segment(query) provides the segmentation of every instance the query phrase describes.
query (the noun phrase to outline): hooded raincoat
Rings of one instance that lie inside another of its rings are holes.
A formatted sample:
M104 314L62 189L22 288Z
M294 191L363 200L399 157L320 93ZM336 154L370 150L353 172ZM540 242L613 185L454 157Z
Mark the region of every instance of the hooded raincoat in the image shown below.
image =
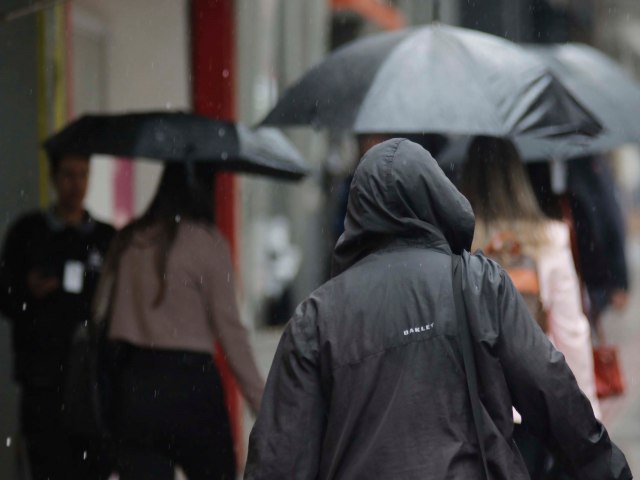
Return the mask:
M559 450L577 479L586 480L632 479L625 458L596 419L564 359L531 318L526 306L500 266L482 256L463 252L471 246L475 220L469 202L452 186L429 153L409 140L392 139L371 149L358 166L351 187L344 232L335 249L334 276L301 304L285 330L274 359L258 418L251 435L245 479L360 479L481 480L483 475L458 336L452 281L451 252L462 253L463 291L476 359L484 418L484 441L492 480L528 480L527 470L513 441L512 404L517 408L529 428Z

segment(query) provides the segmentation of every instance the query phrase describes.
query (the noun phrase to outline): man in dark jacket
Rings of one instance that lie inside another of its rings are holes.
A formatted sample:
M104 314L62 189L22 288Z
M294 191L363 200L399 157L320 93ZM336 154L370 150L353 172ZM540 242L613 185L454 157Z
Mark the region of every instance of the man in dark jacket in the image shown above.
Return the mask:
M480 480L483 473L458 336L452 280L451 252L462 253L463 292L475 351L484 421L483 437L491 480L527 480L527 470L513 441L512 404L522 415L525 425L551 445L557 446L576 478L583 480L632 479L624 456L610 440L564 360L530 316L527 307L502 269L484 256L468 254L474 230L474 215L468 202L447 179L428 152L410 141L394 138L369 150L356 171L351 187L344 233L336 246L334 258L335 276L311 295L298 308L283 335L272 366L259 415L251 435L245 479L449 479Z
M68 438L63 425L64 404L62 398L65 370L74 332L80 324L90 319L90 306L105 254L115 231L111 226L94 220L83 207L88 181L89 161L87 157L66 156L52 159L52 182L57 194L57 203L52 209L27 214L18 219L8 231L0 259L0 312L11 322L14 363L14 377L20 386L20 427L25 440L32 479L66 480L75 478L90 479L98 475L95 456L104 452L94 452L84 440Z
M615 181L604 156L594 156L574 160L569 164L568 177L568 186L577 241L581 277L586 285L590 300L590 319L595 323L606 308L611 305L617 309L623 308L627 302L629 285L625 249L625 228L623 214L617 198Z
M605 156L596 155L575 159L568 163L567 188L566 198L569 202L571 218L575 231L577 249L574 253L577 271L587 290L590 305L587 313L600 334L598 320L605 309L611 305L617 310L624 308L628 300L629 281L625 249L625 226L622 209L618 201L616 184ZM563 199L551 191L551 174L548 162L532 162L527 165L528 172L538 200L545 213L552 218L566 219L567 212L562 208Z

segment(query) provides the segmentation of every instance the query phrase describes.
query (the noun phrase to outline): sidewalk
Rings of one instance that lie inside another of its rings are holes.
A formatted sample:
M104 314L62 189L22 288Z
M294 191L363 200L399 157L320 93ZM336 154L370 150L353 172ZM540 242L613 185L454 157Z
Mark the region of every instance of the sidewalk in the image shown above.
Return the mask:
M281 336L285 327L271 327L257 330L252 332L251 342L253 346L256 359L257 365L264 379L266 380ZM250 413L248 408L244 408L243 428L244 454L246 457L248 445L249 435L255 419Z
M628 259L632 283L629 304L623 313L608 312L603 319L606 338L609 343L615 344L619 347L624 377L626 384L626 391L623 396L603 400L601 404L603 412L603 420L612 438L625 454L633 472L637 475L640 470L640 377L638 373L640 369L640 319L638 314L640 310L640 237L629 241L628 250Z

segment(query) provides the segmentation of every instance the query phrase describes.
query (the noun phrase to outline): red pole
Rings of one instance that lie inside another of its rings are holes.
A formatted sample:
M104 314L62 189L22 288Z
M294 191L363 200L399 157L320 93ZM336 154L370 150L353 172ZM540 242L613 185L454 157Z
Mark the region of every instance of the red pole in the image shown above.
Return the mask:
M234 0L192 0L191 20L192 84L193 106L195 112L216 118L228 120L235 120L235 71ZM230 174L219 174L216 179L215 207L217 224L229 243L234 262L237 266L236 200L237 186L234 176ZM242 411L237 386L218 346L216 359L221 373L231 422L237 458L240 462L244 457L242 437Z

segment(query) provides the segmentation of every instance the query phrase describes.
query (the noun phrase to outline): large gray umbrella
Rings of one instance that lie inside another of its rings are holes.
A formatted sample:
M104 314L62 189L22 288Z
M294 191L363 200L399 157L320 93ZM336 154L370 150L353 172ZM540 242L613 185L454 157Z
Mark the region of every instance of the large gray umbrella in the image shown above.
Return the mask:
M186 113L172 112L147 112L115 115L85 115L46 140L44 146L50 155L79 154L83 155L102 154L133 158L138 157L161 160L167 162L207 162L220 171L252 173L285 179L297 180L306 175L308 171L301 156L284 135L273 128L251 129L243 125Z
M575 133L593 135L601 130L599 123L563 86L537 57L509 41L475 31L438 24L371 36L351 43L336 51L287 90L263 123L273 125L310 125L349 130L361 133L405 132L410 133L441 133L504 136L558 137Z
M575 98L588 108L604 127L603 133L594 138L572 138L561 142L557 142L528 138L516 138L515 143L524 161L565 160L608 151L627 143L640 143L640 84L610 58L594 48L581 44L563 44L550 46L532 45L526 48L539 57L562 82ZM444 164L455 163L464 160L470 137L452 139L449 146L438 159Z
M551 46L531 46L527 48L540 57L573 95L579 101L594 114L604 128L603 133L581 145L567 145L556 150L552 155L561 158L569 158L588 154L605 152L626 143L640 143L640 85L624 69L598 50L583 44L563 44ZM539 158L541 153L534 141L518 145L522 155L528 159Z

